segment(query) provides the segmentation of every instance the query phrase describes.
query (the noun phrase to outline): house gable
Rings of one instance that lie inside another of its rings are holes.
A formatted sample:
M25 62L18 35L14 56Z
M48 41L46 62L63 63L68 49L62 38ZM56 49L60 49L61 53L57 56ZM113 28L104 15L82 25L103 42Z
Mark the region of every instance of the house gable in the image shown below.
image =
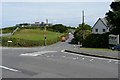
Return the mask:
M92 29L92 33L98 34L102 34L103 33L108 32L108 27L106 23L104 23L104 22L100 17L94 25Z

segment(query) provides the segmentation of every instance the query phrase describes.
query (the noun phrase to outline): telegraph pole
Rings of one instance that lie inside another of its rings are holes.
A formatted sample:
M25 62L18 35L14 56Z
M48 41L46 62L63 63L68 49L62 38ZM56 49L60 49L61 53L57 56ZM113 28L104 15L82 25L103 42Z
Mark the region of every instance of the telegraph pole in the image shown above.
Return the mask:
M44 33L44 46L46 46L46 28L48 25L48 19L46 19L46 24L44 28L45 32Z
M84 9L82 12L82 40L84 40Z

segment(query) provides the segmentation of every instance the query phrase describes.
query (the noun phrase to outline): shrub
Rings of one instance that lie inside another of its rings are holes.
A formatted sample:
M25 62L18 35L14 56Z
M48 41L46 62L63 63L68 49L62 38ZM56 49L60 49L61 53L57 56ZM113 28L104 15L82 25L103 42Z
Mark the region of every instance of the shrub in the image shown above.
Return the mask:
M16 38L12 38L4 37L2 39L2 46L6 46L17 47L30 47L39 46L43 46L44 44L44 40L36 41L38 40L34 41L36 40L28 40ZM47 45L50 45L59 41L59 38L55 38L57 39L47 40ZM6 41L11 40L12 42L13 43L9 43Z
M99 48L108 48L109 44L108 46L108 40L109 38L108 37L109 33L104 33L106 34L92 34L87 37L83 42L83 46L86 47Z

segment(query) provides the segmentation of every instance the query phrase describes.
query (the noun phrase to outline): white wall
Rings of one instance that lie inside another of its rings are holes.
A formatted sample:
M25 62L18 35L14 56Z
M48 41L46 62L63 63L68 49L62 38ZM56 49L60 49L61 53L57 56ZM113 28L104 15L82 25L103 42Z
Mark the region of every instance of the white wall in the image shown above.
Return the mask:
M103 32L103 30L104 28L107 33L109 31L106 27L102 22L100 19L99 20L95 25L92 30L92 33L97 34L101 34L106 32ZM96 32L96 29L98 29L98 32Z

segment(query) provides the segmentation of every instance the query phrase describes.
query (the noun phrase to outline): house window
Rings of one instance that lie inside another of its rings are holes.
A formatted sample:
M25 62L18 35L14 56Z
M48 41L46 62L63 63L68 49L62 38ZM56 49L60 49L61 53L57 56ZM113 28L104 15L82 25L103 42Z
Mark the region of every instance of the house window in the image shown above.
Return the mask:
M105 28L104 30L103 28L103 32L106 32Z
M95 32L98 32L98 29L95 29Z

